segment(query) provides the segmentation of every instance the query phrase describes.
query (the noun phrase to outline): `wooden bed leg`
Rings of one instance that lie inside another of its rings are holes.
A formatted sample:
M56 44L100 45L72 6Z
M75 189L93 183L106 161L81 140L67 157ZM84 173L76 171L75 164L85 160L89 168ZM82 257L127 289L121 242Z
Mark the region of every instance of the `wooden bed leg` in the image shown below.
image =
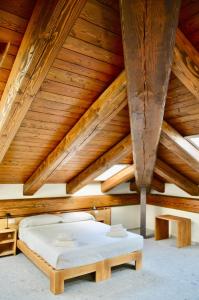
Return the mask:
M140 252L138 252L136 256L135 265L135 269L138 270L142 268L142 253Z
M56 271L52 271L50 274L50 289L52 293L56 295L59 294L63 293L64 291L64 280L62 276L62 274L60 274L60 273Z
M111 276L111 267L109 265L108 261L105 260L105 261L98 262L96 265L96 276L95 278L96 282L97 282L109 279Z

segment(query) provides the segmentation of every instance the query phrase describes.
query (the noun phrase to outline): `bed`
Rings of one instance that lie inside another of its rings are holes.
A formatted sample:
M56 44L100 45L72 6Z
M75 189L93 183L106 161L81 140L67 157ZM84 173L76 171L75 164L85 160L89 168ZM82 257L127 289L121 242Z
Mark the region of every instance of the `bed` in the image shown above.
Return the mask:
M85 274L95 272L96 276L96 282L110 278L111 274L111 267L132 261L135 261L135 269L141 269L143 238L139 235L128 232L126 237L121 237L113 238L106 235L110 230L110 226L96 221L91 215L84 213L71 213L69 214L64 214L65 218L63 221L62 215L57 217L56 222L49 214L46 219L50 218L51 221L41 221L44 216L37 216L36 223L29 222L30 218L25 218L19 225L19 239L17 243L18 248L50 278L50 289L54 294L58 294L64 292L64 280ZM57 236L66 232L71 234L77 242L77 247L60 247L55 243Z

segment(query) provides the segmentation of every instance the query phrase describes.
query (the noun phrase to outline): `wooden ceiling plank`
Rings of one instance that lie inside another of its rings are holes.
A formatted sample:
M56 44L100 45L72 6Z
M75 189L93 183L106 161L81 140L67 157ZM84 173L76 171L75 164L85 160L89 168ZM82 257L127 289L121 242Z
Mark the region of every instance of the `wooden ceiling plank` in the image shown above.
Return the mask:
M126 0L121 0L121 9L124 53L127 78L127 85L128 101L130 113L131 132L134 145L133 150L133 154L135 166L135 172L136 182L138 187L145 186L149 188L153 176L153 172L160 135L169 79L173 58L173 50L175 43L176 32L180 5L180 1L164 0L165 1L145 0L136 0L132 1Z
M160 143L169 150L171 151L181 159L194 170L199 173L199 150L197 149L188 141L182 136L171 126L165 121L163 121Z
M128 155L131 151L131 136L129 135L126 137L98 159L78 175L70 181L68 182L67 187L67 193L72 194L83 187L91 182L98 176L104 172L112 166L118 163Z
M10 44L10 43L0 41L0 67L3 67L4 62L6 58Z
M192 45L180 30L179 28L177 31L176 38L176 42L174 50L174 60L172 68L172 70L175 75L185 86L199 101L199 54L198 52Z
M164 193L165 191L165 183L160 180L156 178L153 178L152 181L151 185L151 189L155 190L161 193ZM130 190L133 191L138 191L135 180L133 182L133 179L130 183Z
M48 178L61 163L65 163L79 151L81 147L85 146L99 131L103 127L113 118L117 115L119 111L123 109L127 105L126 94L126 80L124 70L116 79L94 103L90 107L80 119L52 152L48 156L36 170L33 174L27 181L24 186L24 195L30 195L37 191L46 181Z
M199 194L199 189L197 185L187 178L168 165L164 162L157 158L155 167L154 169L155 173L167 181L167 182L172 183L176 185L180 188L185 191L189 194L194 196L198 196Z
M135 171L134 165L131 165L122 170L116 174L112 176L112 177L101 183L101 190L104 194L105 193L109 191L113 188L120 184L129 180L133 178L134 178L134 169Z
M1 162L31 104L58 52L63 44L86 1L87 0L57 0L59 1L49 0L47 4L45 0L38 0L36 4L28 25L14 64L7 83L0 104L0 160Z

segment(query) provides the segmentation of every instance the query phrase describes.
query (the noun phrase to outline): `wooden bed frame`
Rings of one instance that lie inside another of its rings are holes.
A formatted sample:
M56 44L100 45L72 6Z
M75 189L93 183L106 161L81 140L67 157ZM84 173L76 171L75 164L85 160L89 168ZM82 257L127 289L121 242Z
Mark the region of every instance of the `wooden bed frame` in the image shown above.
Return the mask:
M59 294L64 292L64 280L76 277L82 275L90 273L95 272L95 278L96 282L102 281L107 279L111 277L111 267L119 265L133 261L135 261L135 269L138 270L142 267L142 251L137 251L108 259L99 262L78 267L71 268L60 270L56 270L43 259L29 248L25 243L20 240L17 241L17 246L30 260L50 278L50 288L51 292L55 294Z

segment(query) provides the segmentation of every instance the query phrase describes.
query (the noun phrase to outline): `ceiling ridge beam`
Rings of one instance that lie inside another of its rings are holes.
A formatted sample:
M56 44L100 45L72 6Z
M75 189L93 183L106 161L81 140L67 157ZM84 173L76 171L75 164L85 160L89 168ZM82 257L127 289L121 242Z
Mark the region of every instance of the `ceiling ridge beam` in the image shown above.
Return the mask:
M112 119L127 105L126 92L126 83L125 72L123 71L110 85L89 108L79 120L73 127L65 136L58 145L46 158L30 177L24 185L24 195L31 195L35 193L46 181L49 176L55 171L57 167L64 163L68 161L84 146Z
M47 1L43 0L37 0L36 4L26 30L9 77L0 102L0 160L1 162L18 130L30 106L58 52L65 41L73 25L80 13L86 1L87 0L60 0L56 1L52 0Z
M157 153L163 118L168 86L172 65L179 11L180 7L180 0L175 1L169 0L156 1L154 0L136 0L132 1L126 0L120 0L124 52L126 73L127 77L127 89L131 131L133 139L133 155L135 167L135 171L136 183L139 189L143 187L150 189Z
M176 42L174 50L174 59L172 67L172 70L175 75L192 94L199 100L199 53L180 30L178 27L176 37Z
M101 184L101 191L104 193L108 192L108 191L122 183L123 183L133 178L134 178L135 174L134 173L135 169L134 164L123 169L114 175L103 182Z
M104 172L112 166L118 163L128 155L131 153L131 137L132 136L128 135L117 144L90 165L83 171L67 183L67 193L72 194L83 187L91 182L98 176Z
M171 151L181 159L194 170L199 173L199 150L197 149L188 141L181 135L171 126L165 121L163 121L162 128L161 136L160 139L160 143L169 150Z
M167 182L172 183L176 185L183 190L190 194L190 195L197 196L199 195L199 190L198 186L186 177L177 171L161 160L157 158L156 163L154 170L155 173L167 181Z

